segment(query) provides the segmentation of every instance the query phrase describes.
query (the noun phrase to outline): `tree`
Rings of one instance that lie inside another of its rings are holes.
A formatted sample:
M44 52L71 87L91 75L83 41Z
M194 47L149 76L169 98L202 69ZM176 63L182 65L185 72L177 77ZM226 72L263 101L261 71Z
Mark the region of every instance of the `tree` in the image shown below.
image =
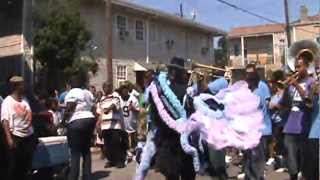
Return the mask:
M214 50L215 58L215 59L217 63L217 65L222 66L226 66L228 62L227 63L228 59L228 56L227 58L228 54L227 52L228 50L227 45L227 41L226 37L222 37L218 40L217 44L218 48Z
M69 77L76 73L86 74L90 71L97 72L97 64L94 60L94 58L88 58L84 61L81 57L81 52L88 50L88 43L91 38L90 32L86 29L83 21L81 21L78 5L74 0L61 0L59 1L54 1L54 4L48 5L49 9L35 12L35 22L34 47L35 47L34 52L35 59L39 61L43 70L46 72L47 78L47 82L50 82L49 88L59 88L67 81Z

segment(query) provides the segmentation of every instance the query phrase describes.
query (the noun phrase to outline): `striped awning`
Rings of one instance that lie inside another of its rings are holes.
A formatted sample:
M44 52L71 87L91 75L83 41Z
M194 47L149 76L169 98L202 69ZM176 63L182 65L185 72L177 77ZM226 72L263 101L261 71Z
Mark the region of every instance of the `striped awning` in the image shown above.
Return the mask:
M21 43L22 45L21 36L22 35L10 35L8 36L0 37L0 57L2 57L13 56L22 54Z

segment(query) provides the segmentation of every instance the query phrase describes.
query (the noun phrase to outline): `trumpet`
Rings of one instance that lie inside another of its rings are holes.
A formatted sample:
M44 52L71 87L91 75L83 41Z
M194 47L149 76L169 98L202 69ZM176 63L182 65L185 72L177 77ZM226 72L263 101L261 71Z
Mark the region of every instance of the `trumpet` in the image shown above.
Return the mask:
M294 72L293 74L288 77L287 78L287 79L283 81L279 81L277 82L283 85L288 86L289 84L292 80L292 79L296 79L297 81L299 74L299 72Z

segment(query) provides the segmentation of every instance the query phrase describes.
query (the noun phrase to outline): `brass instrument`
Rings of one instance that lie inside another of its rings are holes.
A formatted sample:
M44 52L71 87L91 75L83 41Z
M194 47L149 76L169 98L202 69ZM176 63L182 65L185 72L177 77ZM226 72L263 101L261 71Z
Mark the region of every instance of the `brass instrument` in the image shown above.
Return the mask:
M288 77L287 78L287 79L283 81L279 81L277 82L285 86L288 86L290 82L292 79L292 78L297 79L298 79L299 74L300 73L296 72L292 74Z
M315 62L320 56L320 48L318 44L314 41L312 40L302 40L296 42L289 48L289 52L287 61L287 65L291 71L295 71L295 68L296 60L298 60L298 58L303 57L307 60L309 61L309 65L308 72L310 74L314 74L315 72Z
M230 70L227 68L225 69L213 66L206 65L198 63L192 63L191 66L191 73L188 84L190 87L193 83L198 82L199 82L204 85L204 84L208 84L208 83L212 77L218 78L223 77L227 79L231 79ZM224 75L219 75L217 72L217 71L224 72Z
M228 70L225 69L212 66L202 64L198 63L192 63L191 68L192 69L198 68L202 68L214 70L226 72Z

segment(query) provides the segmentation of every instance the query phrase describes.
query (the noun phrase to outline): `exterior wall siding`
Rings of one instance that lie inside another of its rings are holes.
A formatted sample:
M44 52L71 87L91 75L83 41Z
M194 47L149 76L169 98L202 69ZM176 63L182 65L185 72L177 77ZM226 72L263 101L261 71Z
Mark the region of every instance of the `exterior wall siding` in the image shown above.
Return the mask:
M128 67L128 80L135 82L135 73L133 70L133 63L136 61L141 62L145 62L147 57L146 50L147 46L146 39L146 31L147 19L149 22L149 63L168 63L173 56L178 56L187 59L193 59L205 64L212 64L213 61L210 49L212 49L212 37L208 34L200 32L167 22L162 19L153 19L135 12L129 11L125 9L118 9L117 7L113 7L112 13L113 27L113 56L114 62L113 67L114 73L117 64L125 63ZM97 1L93 3L86 3L82 5L80 10L82 19L84 20L88 29L92 34L92 40L91 44L97 47L92 54L98 59L99 69L96 75L92 76L91 83L97 86L101 86L102 82L107 79L106 66L106 34L105 11L105 7L103 2ZM128 34L124 38L120 38L119 32L117 28L117 24L116 17L119 15L126 17ZM144 25L144 36L143 40L136 40L135 26L136 20L142 20ZM167 45L167 41L172 41L172 46ZM208 48L207 52L202 52L202 48ZM114 84L116 88L117 83L116 79L114 79Z

